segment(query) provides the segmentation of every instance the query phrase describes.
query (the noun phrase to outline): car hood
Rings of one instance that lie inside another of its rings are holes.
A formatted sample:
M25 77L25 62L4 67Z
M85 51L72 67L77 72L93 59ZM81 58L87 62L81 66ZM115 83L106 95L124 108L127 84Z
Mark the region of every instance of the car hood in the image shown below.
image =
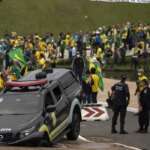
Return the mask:
M27 114L23 115L6 115L0 116L0 132L4 132L8 130L9 131L18 131L24 129L24 128L29 127L29 129L31 125L35 123L33 122L36 122L40 116L39 114Z

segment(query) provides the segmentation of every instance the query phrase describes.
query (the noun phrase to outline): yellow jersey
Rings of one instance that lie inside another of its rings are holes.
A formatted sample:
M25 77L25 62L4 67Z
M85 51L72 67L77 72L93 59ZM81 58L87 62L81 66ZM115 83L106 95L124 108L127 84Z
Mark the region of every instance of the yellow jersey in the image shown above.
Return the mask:
M99 88L99 76L97 74L93 74L92 76L91 74L91 79L93 83L92 86L92 92L98 92Z
M98 48L97 50L96 57L100 59L101 61L103 59L104 55L104 54L101 48Z
M0 89L1 91L4 87L4 79L3 81L2 77L0 77Z

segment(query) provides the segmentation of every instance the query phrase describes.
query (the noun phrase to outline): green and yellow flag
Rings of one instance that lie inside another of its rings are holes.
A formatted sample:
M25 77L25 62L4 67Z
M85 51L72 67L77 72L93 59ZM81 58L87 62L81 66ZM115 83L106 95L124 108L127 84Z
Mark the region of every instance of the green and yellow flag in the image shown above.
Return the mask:
M15 48L11 50L10 49L9 55L10 59L14 60L19 62L21 66L21 68L24 68L27 64L27 63L24 56L23 51L21 48Z
M104 89L104 81L101 68L99 62L97 61L89 60L89 70L91 70L91 68L95 68L96 69L96 73L99 77L99 87L101 90L102 92Z
M12 67L16 69L12 69L16 71L13 71L16 73L17 71L17 75L19 72L22 76L23 75L27 72L27 63L24 56L23 51L21 48L12 48L14 49L10 50L9 55L10 59L16 61L20 64L20 67L15 68L17 67L15 66Z

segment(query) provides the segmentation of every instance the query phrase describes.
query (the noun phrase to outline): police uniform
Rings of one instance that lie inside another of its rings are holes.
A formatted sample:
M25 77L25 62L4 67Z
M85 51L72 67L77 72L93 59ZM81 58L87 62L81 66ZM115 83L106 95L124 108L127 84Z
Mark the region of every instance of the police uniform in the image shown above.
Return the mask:
M147 80L148 82L148 78L143 74L141 74L138 78L136 85L137 84L136 92L135 90L135 95L137 95L138 99L138 106L140 109L140 102L139 104L140 94L144 87L144 82L142 81ZM138 114L138 113L137 112L137 114Z
M143 85L144 87L143 82L143 80L148 80L148 78L144 75L142 75L138 77L137 86L137 90L136 88L135 96L138 92L139 94L143 89Z
M112 133L117 133L115 126L116 126L118 117L120 113L120 132L121 134L125 134L127 133L124 129L125 122L126 112L127 107L129 103L130 95L129 91L128 86L125 82L120 81L120 82L116 84L113 86L112 87L112 94L113 108L113 112L114 112L112 120Z
M150 89L147 85L141 92L140 95L139 100L141 108L140 112L139 113L139 117L138 119L140 128L139 128L138 132L147 133L148 131L149 122L150 118L149 114L150 108Z

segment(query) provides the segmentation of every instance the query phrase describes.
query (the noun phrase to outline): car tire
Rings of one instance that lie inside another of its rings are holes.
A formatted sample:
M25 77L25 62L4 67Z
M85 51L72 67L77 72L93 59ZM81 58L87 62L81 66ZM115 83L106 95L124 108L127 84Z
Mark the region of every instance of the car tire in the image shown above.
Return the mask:
M78 112L74 112L73 115L72 122L70 126L70 130L67 134L67 139L70 140L77 140L78 137L80 133L80 124L81 118L79 113Z

